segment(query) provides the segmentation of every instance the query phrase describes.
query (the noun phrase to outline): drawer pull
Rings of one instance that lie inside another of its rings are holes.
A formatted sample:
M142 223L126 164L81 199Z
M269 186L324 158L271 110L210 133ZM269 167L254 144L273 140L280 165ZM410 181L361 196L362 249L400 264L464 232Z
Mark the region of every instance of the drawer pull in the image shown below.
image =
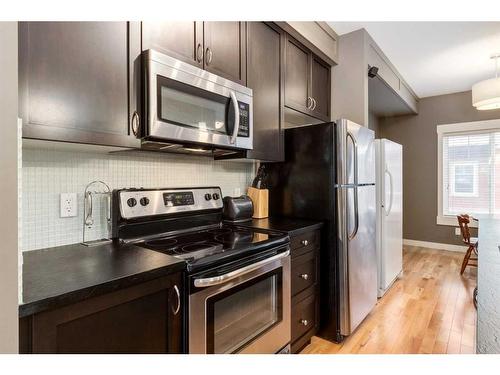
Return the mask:
M301 243L303 246L307 246L309 244L308 240L302 240Z
M300 323L305 326L307 326L309 324L308 320L304 319L301 319Z
M305 274L301 274L300 277L305 280L308 280L309 276L306 272Z

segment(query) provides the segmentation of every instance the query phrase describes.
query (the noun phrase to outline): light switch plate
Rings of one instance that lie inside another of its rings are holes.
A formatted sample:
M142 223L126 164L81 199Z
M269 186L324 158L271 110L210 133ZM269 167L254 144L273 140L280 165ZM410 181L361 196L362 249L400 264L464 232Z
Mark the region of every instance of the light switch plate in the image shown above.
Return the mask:
M461 233L460 228L455 228L455 235L460 236L461 236Z
M61 193L60 196L60 217L62 218L69 217L73 217L77 216L77 194L75 193Z

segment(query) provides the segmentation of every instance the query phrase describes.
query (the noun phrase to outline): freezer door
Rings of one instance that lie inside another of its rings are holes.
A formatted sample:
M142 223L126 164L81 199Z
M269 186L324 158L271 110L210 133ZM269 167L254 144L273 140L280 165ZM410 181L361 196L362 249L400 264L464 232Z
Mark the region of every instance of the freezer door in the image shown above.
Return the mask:
M379 163L380 199L379 206L379 224L380 238L378 242L380 249L378 250L380 267L379 274L379 295L383 294L390 286L402 271L402 170L402 146L386 139L381 139L380 143L378 163Z
M339 220L339 243L341 251L341 263L340 268L341 272L340 285L341 309L341 334L345 336L350 335L375 306L377 299L377 276L376 239L375 227L376 223L376 199L375 184L366 186L347 186L338 188Z
M364 127L345 119L341 119L336 122L337 166L337 184L341 185L352 184L371 184L375 183L375 161L374 138L374 132L368 128Z

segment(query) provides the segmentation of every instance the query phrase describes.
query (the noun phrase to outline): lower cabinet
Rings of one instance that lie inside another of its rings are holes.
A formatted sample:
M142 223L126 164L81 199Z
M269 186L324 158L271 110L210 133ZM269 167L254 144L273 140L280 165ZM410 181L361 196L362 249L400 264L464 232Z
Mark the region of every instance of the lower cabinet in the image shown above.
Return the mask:
M309 343L312 336L317 332L319 323L319 262L320 230L316 230L291 237L291 289L292 293L291 306L291 353L298 353Z
M178 273L150 281L53 310L45 311L20 319L20 353L182 353L184 345L183 338L183 322L184 308L183 281L182 274Z

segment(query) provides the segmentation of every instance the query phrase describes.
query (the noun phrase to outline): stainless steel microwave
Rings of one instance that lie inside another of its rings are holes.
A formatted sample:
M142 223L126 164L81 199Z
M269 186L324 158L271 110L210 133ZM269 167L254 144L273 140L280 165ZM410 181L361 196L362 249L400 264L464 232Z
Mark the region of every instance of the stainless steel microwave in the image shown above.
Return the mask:
M253 145L252 90L246 87L196 67L166 55L153 50L144 51L145 80L145 98L146 120L143 141L162 142L192 146L202 146L200 150L209 148L236 149L252 149Z

